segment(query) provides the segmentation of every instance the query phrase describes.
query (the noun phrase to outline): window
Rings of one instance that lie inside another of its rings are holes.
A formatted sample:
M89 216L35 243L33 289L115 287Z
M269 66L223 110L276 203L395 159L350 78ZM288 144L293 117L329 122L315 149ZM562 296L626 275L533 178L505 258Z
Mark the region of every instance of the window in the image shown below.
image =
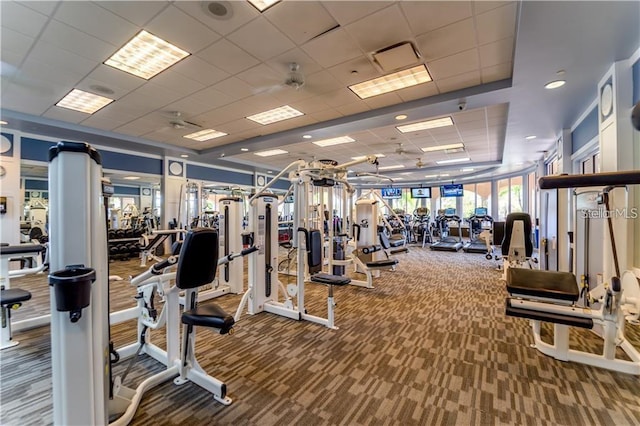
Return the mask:
M476 187L475 183L470 185L464 185L463 208L462 217L467 218L471 217L474 214L476 206L477 195L475 191Z
M437 210L443 210L449 208L457 209L457 197L441 197L439 188L438 188L436 200L436 211L431 215L437 214ZM434 187L432 192L436 192ZM457 212L458 216L462 212Z
M509 179L503 179L498 181L498 216L497 220L504 221L506 217L509 212Z
M482 183L476 183L476 207L482 207L487 208L488 214L490 215L492 214L491 209L491 182L486 182Z
M510 178L510 205L509 212L524 212L523 201L523 180L522 176Z
M536 198L537 189L536 174L537 173L533 172L528 175L529 203L529 212L532 218L538 217L537 213Z

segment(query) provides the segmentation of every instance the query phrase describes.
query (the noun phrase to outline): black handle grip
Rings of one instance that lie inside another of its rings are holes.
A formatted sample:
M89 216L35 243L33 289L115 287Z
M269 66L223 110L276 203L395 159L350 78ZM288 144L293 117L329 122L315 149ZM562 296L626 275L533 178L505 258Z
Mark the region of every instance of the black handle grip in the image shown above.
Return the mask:
M247 255L256 251L258 251L258 247L256 246L251 246L251 247L244 249L240 252L241 256L243 256Z

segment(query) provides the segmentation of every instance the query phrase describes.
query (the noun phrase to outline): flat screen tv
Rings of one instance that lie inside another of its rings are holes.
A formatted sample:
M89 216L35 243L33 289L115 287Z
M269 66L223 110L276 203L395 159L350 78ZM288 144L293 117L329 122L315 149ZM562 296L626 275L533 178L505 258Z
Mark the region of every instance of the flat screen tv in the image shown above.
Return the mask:
M464 193L463 192L463 185L461 184L451 184L447 185L441 185L440 188L440 193L441 197L462 197Z
M488 209L485 207L479 207L475 209L475 215L481 217L486 216L488 213Z
M418 198L431 198L431 188L411 188L411 197L415 199Z
M456 214L456 209L454 208L446 208L444 212L445 216L455 216Z
M400 188L382 188L381 191L382 198L391 199L400 199L402 196L402 189Z

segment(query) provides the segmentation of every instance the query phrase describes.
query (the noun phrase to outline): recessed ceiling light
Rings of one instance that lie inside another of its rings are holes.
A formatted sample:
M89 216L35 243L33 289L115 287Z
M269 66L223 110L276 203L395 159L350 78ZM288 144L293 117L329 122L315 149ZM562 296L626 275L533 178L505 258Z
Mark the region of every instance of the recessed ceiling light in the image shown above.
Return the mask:
M212 139L221 137L227 135L227 133L222 132L211 129L205 129L203 130L186 135L182 136L185 138L191 139L199 141L206 141Z
M391 92L405 88L428 82L432 80L427 70L425 65L420 65L415 67L366 81L354 85L348 86L356 95L363 99L382 94Z
M274 173L270 170L266 172L269 174L271 174Z
M463 172L470 172L476 170L473 168L464 168L460 170Z
M440 174L439 177L448 177L451 175L449 174Z
M266 157L284 154L286 154L289 152L281 149L274 149L272 150L268 150L264 151L256 152L254 154L262 157Z
M72 90L55 105L57 106L90 114L92 114L114 101L113 99L112 99L97 95L77 89Z
M342 136L340 137L330 138L317 141L313 141L312 143L319 146L324 147L342 144L346 143L350 143L355 141L356 140L348 136Z
M437 145L439 146L425 147L420 149L424 152L432 152L442 150L448 150L453 149L464 148L464 144L462 143L453 143L455 144Z
M555 89L565 85L566 81L564 80L556 80L548 83L544 86L547 89Z
M181 154L181 157L183 158L187 158L190 156L186 154Z
M438 176L436 175L425 175L424 177L428 179L431 178L435 178Z
M428 129L450 126L454 124L452 119L449 115L447 117L419 122L396 127L401 133L406 133Z
M409 117L408 116L404 114L400 114L400 115L395 116L395 119L401 121L399 120L404 120Z
M103 64L105 64L142 78L148 80L191 54L146 31L142 30Z
M267 9L277 3L281 1L279 0L248 0L248 2L261 12L265 11Z
M528 135L530 136L526 136L525 139L526 140L531 140L536 139L536 136L534 135Z
M0 125L7 125L8 123L7 121L1 120L0 121Z
M465 158L461 158L453 159L446 160L436 161L437 164L448 164L453 163L470 161L470 158L466 157Z
M393 180L404 180L404 178L402 177L394 177Z
M123 179L128 180L138 180L141 178L138 176L126 176L124 177L123 178Z
M368 156L357 156L355 157L351 157L352 160L356 160L356 161L365 159ZM374 154L375 157L380 158L384 158L385 156L386 155L379 153L381 154Z
M378 170L388 170L401 169L406 167L403 165L390 165L388 166L378 167Z
M312 137L312 135L306 134L302 136L304 137L302 138L307 139L311 139Z
M241 151L243 152L247 152L250 150L247 148L241 148Z
M248 119L263 125L265 125L277 122L304 115L305 114L287 105L246 117Z

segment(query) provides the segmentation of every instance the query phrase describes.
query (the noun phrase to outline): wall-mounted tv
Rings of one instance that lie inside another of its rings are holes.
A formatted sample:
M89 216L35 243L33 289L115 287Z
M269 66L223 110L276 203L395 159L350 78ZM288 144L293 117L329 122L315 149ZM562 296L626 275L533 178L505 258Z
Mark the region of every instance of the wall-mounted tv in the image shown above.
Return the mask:
M441 185L440 188L440 193L441 197L461 197L464 195L463 190L463 185L461 184L451 184L447 185Z
M411 197L415 199L418 198L431 198L431 188L411 188Z
M402 189L400 188L382 188L381 191L382 198L391 199L400 199L402 196Z

